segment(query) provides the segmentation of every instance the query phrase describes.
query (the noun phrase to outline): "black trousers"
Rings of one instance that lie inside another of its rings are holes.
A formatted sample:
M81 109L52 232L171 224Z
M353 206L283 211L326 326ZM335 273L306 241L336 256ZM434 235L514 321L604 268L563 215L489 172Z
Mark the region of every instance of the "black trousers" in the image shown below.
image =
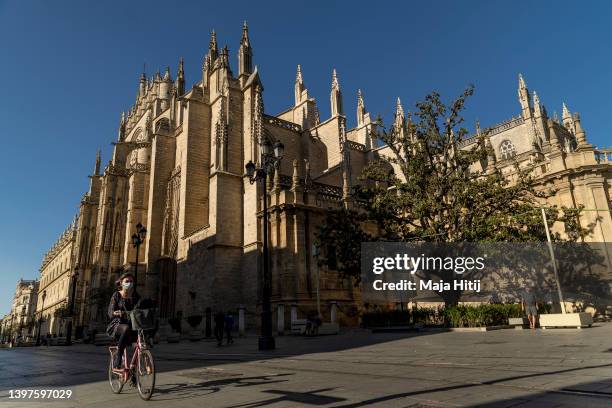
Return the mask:
M136 331L132 330L130 324L121 324L117 326L115 333L115 337L118 341L118 355L122 356L125 349L127 347L136 339Z

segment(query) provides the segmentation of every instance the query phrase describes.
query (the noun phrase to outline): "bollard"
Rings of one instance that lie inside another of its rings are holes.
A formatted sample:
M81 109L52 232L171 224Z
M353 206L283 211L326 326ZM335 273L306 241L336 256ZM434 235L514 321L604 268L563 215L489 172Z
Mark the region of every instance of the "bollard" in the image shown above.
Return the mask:
M212 312L210 307L207 307L205 311L205 337L209 339L212 335L212 327L211 329L212 323Z
M297 304L293 303L295 304L291 304L291 311L290 313L291 323L292 327L294 323L297 319Z
M238 324L239 336L242 337L245 335L245 309L244 305L240 305L239 307L238 316Z
M282 304L278 304L277 307L277 331L278 335L283 335L284 333L284 305Z
M331 313L330 311L331 319L331 323L337 323L337 303L336 301L332 301L331 304Z

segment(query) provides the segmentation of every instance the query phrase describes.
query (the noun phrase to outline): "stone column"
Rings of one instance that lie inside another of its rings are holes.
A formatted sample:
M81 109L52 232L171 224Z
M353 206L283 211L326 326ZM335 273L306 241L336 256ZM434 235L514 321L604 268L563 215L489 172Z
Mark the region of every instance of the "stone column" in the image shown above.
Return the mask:
M239 306L238 319L238 324L239 336L242 337L245 335L245 308L244 304Z
M331 311L330 312L331 319L330 319L332 324L335 323L337 323L337 302L335 301L331 301L330 304Z
M284 333L284 305L282 304L278 304L277 307L277 331L278 335L283 335Z
M297 319L297 304L293 303L292 305L291 303L291 314L290 317L292 326L293 324Z

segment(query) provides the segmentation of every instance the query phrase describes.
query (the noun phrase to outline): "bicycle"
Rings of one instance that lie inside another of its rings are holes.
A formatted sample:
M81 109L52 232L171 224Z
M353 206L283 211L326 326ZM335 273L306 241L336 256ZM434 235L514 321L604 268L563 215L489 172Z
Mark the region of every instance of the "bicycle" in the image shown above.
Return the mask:
M150 329L147 327L141 327L139 319L134 317L134 311L130 314L133 329L138 330L138 336L129 366L128 363L128 353L126 347L122 358L123 364L123 368L117 368L113 367L113 363L114 357L118 350L118 346L114 345L109 347L110 361L109 359L108 374L109 382L111 389L115 394L119 394L122 390L126 382L134 377L139 395L144 400L149 400L154 392L156 374L155 369L154 361L144 334L144 330Z

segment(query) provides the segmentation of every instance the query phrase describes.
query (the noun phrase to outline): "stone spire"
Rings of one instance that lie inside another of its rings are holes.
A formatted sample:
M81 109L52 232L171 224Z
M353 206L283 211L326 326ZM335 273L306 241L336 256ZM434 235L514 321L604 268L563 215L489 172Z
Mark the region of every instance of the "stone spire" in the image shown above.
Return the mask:
M401 102L400 98L398 96L396 103L396 110L394 118L394 124L393 126L395 131L399 134L403 134L403 131L405 127L405 116L403 108Z
M542 106L541 106L539 98L536 92L537 91L533 91L533 99L534 111L534 115L536 118L542 116Z
M586 138L586 135L581 125L581 121L580 116L576 111L573 116L573 123L575 127L575 134L578 147L579 148L583 147L587 147L588 145Z
M239 76L243 75L247 75L252 73L252 59L253 53L248 34L248 28L247 23L248 22L244 21L242 31L242 36L241 40L238 54L239 70Z
M182 96L185 92L185 87L184 66L184 61L183 57L180 57L176 80L176 85L175 83L176 91L178 96Z
M529 91L524 80L523 76L519 72L519 79L518 96L522 111L522 115L523 119L527 119L531 117L531 104Z
M216 33L212 29L211 36L209 43L209 47L210 63L214 63L218 56L218 50Z
M274 193L278 194L281 190L281 189L280 168L276 168L274 171L273 182L273 189Z
M566 102L563 102L562 107L562 122L565 127L566 127L573 135L575 131L574 126L574 122L572 118L572 116L568 108L565 103Z
M551 148L553 152L561 152L562 148L561 149L561 144L557 133L555 127L555 122L552 118L547 120L547 125L550 137Z
M125 137L126 123L126 116L125 112L122 112L121 115L120 121L120 125L118 131L118 141L123 141Z
M137 101L139 96L140 97L144 96L146 92L147 80L146 75L143 67L143 72L141 73L139 85L139 92L137 96Z
M361 90L361 89L358 90L357 99L357 126L363 126L365 122L365 117L366 111L363 96Z
M333 117L343 115L343 110L342 97L336 71L337 70L333 69L330 99L331 103L331 116Z
M297 71L295 85L295 106L296 106L302 102L302 94L305 89L301 68L301 67L298 63L297 67Z
M226 71L226 76L231 78L232 74L232 73L229 62L229 50L227 45L225 45L221 51L220 58L220 67Z
M209 75L216 60L218 56L217 41L216 34L214 30L211 33L211 37L209 43L209 48L208 52L205 57L202 66L202 84L203 88L208 86L209 79Z
M93 175L95 176L99 176L100 174L101 156L101 152L99 148L96 155L95 167L94 165L94 171Z

